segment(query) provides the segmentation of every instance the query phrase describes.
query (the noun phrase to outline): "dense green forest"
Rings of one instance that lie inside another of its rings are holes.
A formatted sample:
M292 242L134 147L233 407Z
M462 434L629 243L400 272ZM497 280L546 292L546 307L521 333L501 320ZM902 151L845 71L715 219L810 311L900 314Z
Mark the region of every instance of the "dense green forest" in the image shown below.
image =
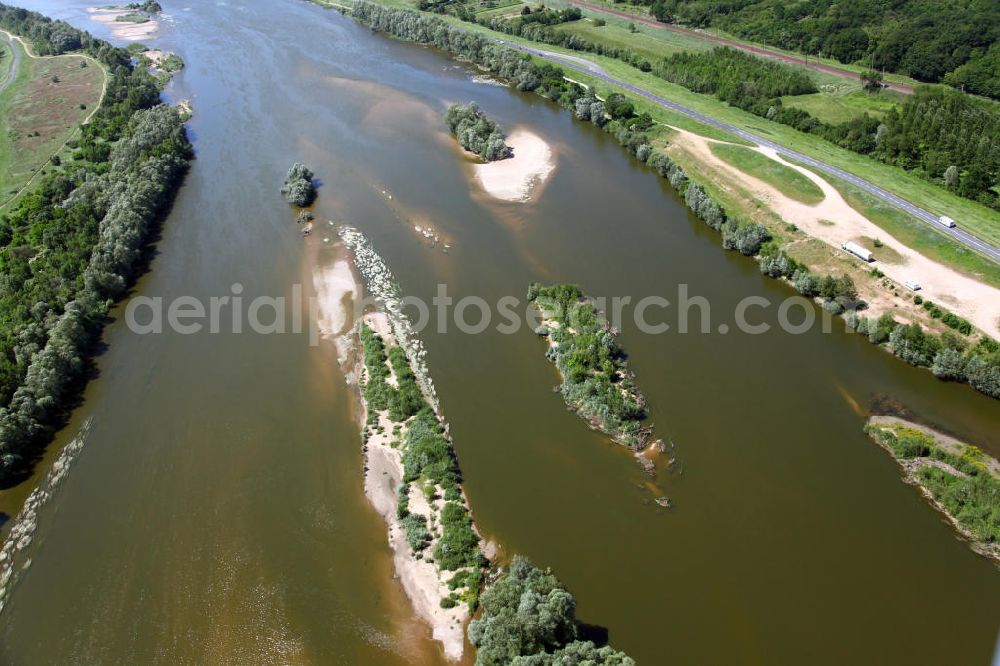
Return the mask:
M445 120L450 132L457 137L459 143L464 149L476 154L485 162L504 159L512 156L513 152L506 142L503 134L498 125L481 111L475 101L465 105L452 105L446 113Z
M642 4L652 5L651 12L662 20L682 22L697 27L714 26L745 39L800 52L831 57L845 63L859 62L877 69L900 73L924 82L944 82L977 94L1000 98L1000 46L1000 4L993 0L954 0L950 2L935 0L642 0Z
M111 70L104 102L73 143L73 162L50 172L0 220L0 450L0 477L23 470L30 462L34 446L48 434L84 372L85 359L112 302L126 291L141 263L145 243L161 212L168 206L191 157L191 148L176 110L159 104L159 88L156 79L141 69L131 69L128 53L59 22L53 22L38 14L0 5L0 26L26 36L40 51L53 53L79 47L96 56Z
M892 108L881 121L866 115L838 126L827 126L822 133L835 143L905 169L919 172L929 179L958 194L996 208L1000 208L1000 108L994 103L984 103L957 92L938 88L918 87L914 94L905 99L898 109Z
M635 666L633 659L609 646L596 646L592 641L581 639L583 631L576 617L576 601L551 572L543 571L521 556L514 556L510 566L481 596L482 615L468 624L469 641L477 647L475 666L540 666L551 665Z
M660 77L683 86L695 92L712 94L734 106L747 109L783 96L816 93L817 89L813 81L805 72L774 61L767 61L742 51L726 47L721 47L705 53L681 52L663 60L652 69Z

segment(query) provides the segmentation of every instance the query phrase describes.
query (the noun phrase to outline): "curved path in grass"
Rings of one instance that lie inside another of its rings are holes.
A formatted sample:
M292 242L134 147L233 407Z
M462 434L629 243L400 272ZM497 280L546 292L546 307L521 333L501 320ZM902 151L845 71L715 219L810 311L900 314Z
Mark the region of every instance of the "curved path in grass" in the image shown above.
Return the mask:
M29 58L55 58L78 57L90 62L101 70L103 79L101 92L97 102L80 124L81 126L87 124L103 103L107 91L108 81L108 72L100 62L91 56L81 52L73 52L50 56L40 56L31 53L28 46L21 37L12 34L4 30L0 30L0 36L11 45L11 50L14 54L14 62L6 79L0 86L0 95L14 81L20 61L20 50L13 45L15 38L23 47L26 54ZM5 208L23 194L34 182L49 160L45 160L38 166L24 185L5 200L0 203L0 210ZM56 150L53 155L59 154L79 130L78 126Z
M0 31L0 35L4 40L10 44L13 61L10 69L5 79L0 84L0 93L4 92L11 84L16 77L20 63L20 50L14 46L13 41L7 33Z

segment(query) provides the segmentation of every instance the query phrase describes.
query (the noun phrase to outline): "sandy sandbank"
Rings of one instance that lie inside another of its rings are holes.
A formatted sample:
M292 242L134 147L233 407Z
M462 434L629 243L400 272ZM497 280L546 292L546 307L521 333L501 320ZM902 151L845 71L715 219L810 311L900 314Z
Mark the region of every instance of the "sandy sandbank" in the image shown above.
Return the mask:
M441 600L451 594L444 576L432 562L414 557L397 515L397 491L402 482L404 471L400 449L392 447L394 423L382 412L378 417L382 432L373 431L364 446L365 460L364 491L370 502L388 525L388 541L393 553L394 569L418 616L431 626L433 638L442 643L446 659L460 660L464 650L464 626L469 617L468 605L462 602L450 609L441 607ZM391 325L386 314L373 312L363 318L364 322L383 338L387 345L392 344ZM427 501L415 485L410 491L410 512L430 515Z
M505 201L522 202L530 200L533 192L544 183L555 167L555 162L551 148L541 137L525 129L515 129L505 140L515 153L511 158L475 165L475 178L489 195Z
M318 321L320 332L326 337L343 334L348 318L348 310L344 300L349 294L356 301L359 294L359 288L348 261L342 259L335 262L330 266L317 269L313 275L313 283L319 308Z
M117 18L134 12L137 10L100 7L88 7L87 12L91 15L90 19L109 26L113 36L126 41L136 41L154 35L158 29L158 21L153 17L143 23L137 23L118 21Z

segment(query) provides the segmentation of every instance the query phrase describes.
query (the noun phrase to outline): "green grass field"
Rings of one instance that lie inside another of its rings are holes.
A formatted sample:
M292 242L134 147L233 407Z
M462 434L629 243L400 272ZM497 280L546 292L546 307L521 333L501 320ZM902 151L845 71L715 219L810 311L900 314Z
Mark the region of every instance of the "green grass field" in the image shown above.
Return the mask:
M721 159L740 170L769 184L788 197L809 205L819 204L825 196L818 186L801 173L749 148L734 145L713 143L710 147L713 153Z
M706 42L677 34L642 26L637 26L637 32L629 32L626 21L610 20L603 26L596 26L590 18L580 20L557 25L554 29L569 34L575 34L594 43L601 43L607 46L630 49L653 63L680 52L710 50L713 46Z
M592 4L602 5L611 10L633 14L638 18L647 19L652 19L648 7L627 2L616 2L612 0L586 0ZM776 53L801 58L805 57L800 53L786 50L770 44L762 44L750 41L715 28L698 30L708 35L721 37L744 45L763 46ZM866 65L850 64L845 64L834 59L818 57L810 54L809 60L859 74L867 69ZM912 86L925 85L907 76L886 72L885 81ZM628 24L627 20L600 12L584 9L585 15L600 16L607 19L609 23L613 20ZM548 0L547 4L560 7L568 4L563 0ZM696 36L687 38L697 40ZM648 30L657 30L650 26ZM658 32L670 32L663 29Z
M40 170L44 168L99 102L104 83L104 70L93 61L79 56L68 56L33 58L27 56L20 45L15 42L14 48L22 49L19 71L14 82L0 96L0 207L7 205L15 194Z
M818 93L807 95L787 96L782 98L782 102L785 106L804 110L821 121L832 124L838 124L849 121L866 113L880 119L892 108L898 104L903 94L888 89L874 96L863 92L853 83L845 93L838 90L824 90Z

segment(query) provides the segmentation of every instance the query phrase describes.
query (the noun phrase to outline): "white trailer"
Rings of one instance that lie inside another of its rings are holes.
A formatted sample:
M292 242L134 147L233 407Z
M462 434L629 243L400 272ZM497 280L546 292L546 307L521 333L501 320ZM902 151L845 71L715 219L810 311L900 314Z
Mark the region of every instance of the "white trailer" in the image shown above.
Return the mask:
M846 241L841 245L842 249L852 254L866 262L872 262L874 259L872 252L863 247L858 244L851 241Z
M956 222L951 218L947 216L940 216L938 219L939 224L948 228L952 228L956 227Z
M904 282L905 286L909 289L913 291L917 291L921 289L921 285L916 281L911 279Z

